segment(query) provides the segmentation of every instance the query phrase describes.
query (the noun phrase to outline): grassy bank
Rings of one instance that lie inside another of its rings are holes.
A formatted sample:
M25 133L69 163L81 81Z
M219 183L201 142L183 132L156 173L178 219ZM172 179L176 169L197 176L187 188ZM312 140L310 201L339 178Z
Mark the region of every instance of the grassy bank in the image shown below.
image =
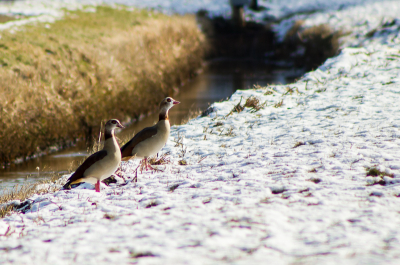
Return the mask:
M26 157L54 145L65 145L81 137L89 138L98 132L101 121L112 117L126 121L154 109L160 99L171 93L200 67L203 57L204 37L197 27L194 16L167 16L146 11L128 11L123 8L97 7L96 12L90 13L79 11L68 13L65 18L50 25L27 26L15 33L4 31L0 40L0 98L4 99L0 103L0 161L5 164L19 157Z

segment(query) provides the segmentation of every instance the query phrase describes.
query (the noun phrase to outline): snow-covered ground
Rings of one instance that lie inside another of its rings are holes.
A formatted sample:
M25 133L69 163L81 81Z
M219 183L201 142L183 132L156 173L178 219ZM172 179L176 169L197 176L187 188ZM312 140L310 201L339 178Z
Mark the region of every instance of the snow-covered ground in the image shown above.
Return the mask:
M171 14L176 13L182 14L187 13L194 13L201 9L207 10L212 16L222 15L228 18L231 14L231 8L228 0L123 0L17 0L12 2L7 1L0 3L0 14L8 15L29 16L26 18L8 22L0 25L0 30L16 27L29 23L40 22L51 22L62 17L65 10L85 9L88 6L87 12L92 10L91 6L102 4L120 4L140 8L147 8ZM365 5L371 3L376 3L379 7L382 0L336 0L332 1L322 0L259 0L259 6L267 8L260 11L253 11L245 7L245 15L248 20L262 21L266 19L271 19L278 20L299 13L314 13L315 11L326 12L336 12L337 9L345 10L349 7L360 5ZM388 12L396 12L389 9Z
M169 152L170 163L159 167L164 171L139 174L139 182L121 186L122 180L108 187L103 184L101 193L95 193L91 184L83 185L76 189L32 197L31 209L24 214L18 212L0 220L0 263L31 264L126 264L130 263L151 264L399 264L400 260L400 95L400 55L399 20L393 20L400 6L400 2L391 2L366 4L316 13L303 18L307 25L324 22L338 29L345 27L352 32L342 42L342 52L294 84L236 92L228 101L213 104L211 114L192 120L186 125L173 127L170 140L161 153ZM252 95L267 105L258 111L248 108L239 113L230 111L242 98L242 104ZM366 176L367 167L375 167L394 176L376 177ZM132 179L131 171L138 163L134 162L122 165L128 179ZM306 7L313 6L318 10L324 1L302 1ZM179 160L186 160L187 166L179 165ZM302 10L286 6L280 9ZM351 48L355 42L363 47ZM336 7L346 1L337 1ZM276 27L283 32L285 27Z
M400 5L399 1L387 1L381 2L380 1L373 3L365 4L358 6L351 6L347 8L339 10L328 10L310 14L300 14L294 15L278 24L274 25L274 29L277 33L277 38L282 41L288 29L290 29L296 20L305 20L304 27L309 27L322 24L329 24L334 30L342 32L344 36L342 39L342 47L357 46L362 46L364 41L368 40L376 30L390 30L392 26L396 24L396 28L391 29L396 31L398 26L400 25Z
M65 8L70 9L81 8L86 5L93 5L105 3L112 4L120 4L142 8L149 8L171 13L193 13L201 9L205 9L213 14L218 15L228 14L231 10L229 0L149 0L145 1L141 0L17 0L14 2L3 2L0 6L0 14L20 14L34 16L46 14L55 16L59 15L57 11ZM309 12L327 10L334 10L346 8L345 7L374 2L382 2L378 0L337 0L333 1L319 0L258 0L260 6L268 7L267 9L256 13L264 13L276 18L284 17L293 14L301 12ZM246 7L246 13L250 11Z

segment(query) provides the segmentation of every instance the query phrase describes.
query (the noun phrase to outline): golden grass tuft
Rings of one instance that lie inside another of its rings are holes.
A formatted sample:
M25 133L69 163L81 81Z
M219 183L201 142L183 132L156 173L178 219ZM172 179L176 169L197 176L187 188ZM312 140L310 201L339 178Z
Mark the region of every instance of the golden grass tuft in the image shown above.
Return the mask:
M241 105L241 103L243 98L242 96L238 104L234 106L229 115L233 113L233 112L237 112L239 113L243 111L244 110L244 106Z
M300 141L298 143L297 141L293 147L294 148L296 148L302 145L305 145L305 143Z
M252 96L248 98L247 97L244 107L252 108L254 112L255 111L259 111L264 105L260 103L260 102L259 98Z
M259 98L252 96L251 96L247 98L245 103L242 106L241 103L243 98L242 96L238 104L234 106L230 113L225 116L227 116L231 115L233 112L237 112L239 113L243 111L245 107L250 108L251 110L251 112L256 112L260 110L262 108L266 106L266 102L262 104L260 102Z
M80 11L69 12L64 19L57 21L48 28L41 24L35 26L30 25L15 33L3 31L0 43L0 120L0 161L5 165L17 158L30 156L53 145L66 145L77 138L84 137L88 140L99 131L100 121L115 118L126 121L154 109L160 100L174 91L186 79L195 73L202 63L204 38L197 26L194 16L168 16L161 14L138 10L132 12L122 8L114 9L110 7L98 6L93 14Z
M148 159L148 163L151 165L161 165L170 164L171 162L170 158L167 156L171 153L168 152L164 154L159 158L158 158L155 156L152 157Z
M275 108L278 108L283 106L283 98L282 100L278 102L275 104L274 105Z
M181 160L179 160L178 163L180 165L185 165L183 166L188 165L187 161L183 159Z

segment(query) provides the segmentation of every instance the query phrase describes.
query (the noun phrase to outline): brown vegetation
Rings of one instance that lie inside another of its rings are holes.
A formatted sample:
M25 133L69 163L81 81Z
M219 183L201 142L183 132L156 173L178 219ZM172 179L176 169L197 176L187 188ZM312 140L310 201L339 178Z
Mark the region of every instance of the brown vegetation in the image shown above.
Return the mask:
M241 105L241 103L243 98L242 96L238 104L234 106L230 113L226 116L228 116L234 112L238 112L239 113L243 111L244 110L244 106Z
M18 18L12 16L1 14L0 15L0 23L4 23L15 20Z
M174 16L170 17L145 11L128 11L123 8L97 7L97 11L91 14L80 11L68 13L64 19L56 22L47 28L42 25L28 26L15 33L3 32L0 42L0 122L0 161L6 164L19 157L30 156L53 145L66 145L80 137L89 139L99 131L100 122L111 117L126 121L152 110L163 97L172 93L183 81L191 76L201 66L204 40L202 33L198 30L194 16Z
M336 32L328 25L323 24L307 28L303 28L304 21L299 20L295 22L291 29L287 32L282 45L277 51L278 57L294 60L295 66L298 67L305 67L306 71L315 69L321 65L327 58L335 56L339 48L339 37L343 34L340 32Z
M239 28L234 25L231 20L220 16L211 18L206 10L201 10L197 12L197 20L206 36L209 44L208 53L208 57L219 57L223 56L236 57L250 57L257 59L264 56L265 53L272 50L274 41L274 33L270 27L261 23L247 21L244 27Z
M246 104L242 105L241 104L243 98L242 96L237 106L236 104L228 115L227 113L227 116L231 115L233 112L237 112L239 113L243 111L245 107L252 109L251 110L251 112L255 112L266 106L266 102L261 104L259 98L252 96L251 96L247 98L245 103ZM216 125L214 127L218 126L220 125Z
M395 174L391 173L387 173L389 172L379 170L377 167L369 167L367 168L366 169L366 176L369 176L374 177L373 182L366 185L374 185L378 184L383 186L386 185L386 182L384 178L385 177L393 178Z
M263 106L264 108L265 104L261 104L259 98L252 96L248 98L247 99L245 103L244 107L252 108L254 112L257 111L259 111Z
M340 32L336 32L326 24L319 25L307 28L303 26L304 21L300 20L296 21L286 35L283 42L276 42L275 35L270 25L264 23L246 22L245 26L241 28L235 27L231 20L226 19L222 17L216 17L210 18L207 11L201 10L197 13L197 20L208 39L209 46L207 56L214 57L226 56L233 57L243 57L255 59L265 58L266 53L275 55L270 55L269 59L274 60L282 60L294 62L295 67L301 67L308 71L319 67L327 58L335 56L339 47L339 37L343 34Z
M35 194L43 194L55 191L59 189L51 186L42 186L46 188L41 188L40 185L53 183L60 178L60 175L54 174L52 177L46 180L39 181L35 181L35 183L29 182L22 185L17 185L12 188L7 189L2 189L0 195L0 205L5 204L11 201L16 200L24 201L28 198ZM0 207L0 218L2 218L13 211L15 206L13 205L5 205Z

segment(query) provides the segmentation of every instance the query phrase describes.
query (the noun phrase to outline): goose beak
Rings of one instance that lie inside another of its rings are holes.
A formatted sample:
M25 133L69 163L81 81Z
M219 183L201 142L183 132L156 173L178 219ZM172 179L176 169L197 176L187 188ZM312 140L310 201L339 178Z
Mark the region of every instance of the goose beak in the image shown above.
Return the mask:
M119 123L118 122L117 127L118 127L122 129L126 128L121 124Z
M173 105L176 105L181 103L178 101L173 101Z

